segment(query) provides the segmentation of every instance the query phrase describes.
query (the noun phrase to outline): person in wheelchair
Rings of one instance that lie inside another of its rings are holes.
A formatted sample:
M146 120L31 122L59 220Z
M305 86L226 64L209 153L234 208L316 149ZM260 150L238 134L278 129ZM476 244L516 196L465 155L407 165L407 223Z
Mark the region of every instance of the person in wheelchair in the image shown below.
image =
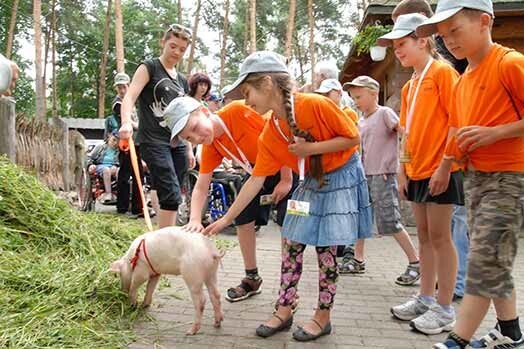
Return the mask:
M88 156L87 163L88 161L88 173L91 175L95 175L103 179L104 187L105 192L100 201L104 204L116 204L116 198L111 189L112 178L116 178L117 176L119 164L119 151L118 144L119 140L116 132L114 132L107 137L106 142L96 146Z
M265 126L265 119L241 101L236 101L219 110L216 115L211 113L192 98L180 97L172 101L165 110L164 117L171 131L172 142L183 139L195 144L203 144L199 175L192 193L190 219L185 229L189 231L199 232L203 230L201 214L215 170L225 158L232 160L249 174L256 160L258 149L258 138ZM267 178L263 188L237 218L235 223L246 274L238 286L229 288L225 299L231 302L241 301L261 292L262 279L258 273L256 257L256 238L255 225L267 225L269 219L271 204L276 205L278 212L278 224L282 226L286 210L287 201L297 183L290 168L284 167L275 175Z

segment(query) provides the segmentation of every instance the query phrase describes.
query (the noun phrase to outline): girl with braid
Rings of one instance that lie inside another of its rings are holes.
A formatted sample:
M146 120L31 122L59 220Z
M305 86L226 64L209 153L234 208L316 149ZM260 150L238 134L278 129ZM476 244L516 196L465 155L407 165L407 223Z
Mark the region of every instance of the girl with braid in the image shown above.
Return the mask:
M289 167L300 176L300 183L288 203L286 215L282 229L283 239L281 274L281 285L278 296L278 308L268 321L256 329L257 336L268 337L290 328L293 322L292 305L296 298L298 282L302 274L303 254L307 244L315 246L319 264L319 291L318 306L312 318L293 333L293 338L299 341L309 341L331 333L330 313L333 305L337 287L338 269L336 258L337 245L347 245L359 239L371 236L372 217L366 180L361 161L356 149L360 141L358 130L335 103L321 95L293 93L293 82L282 58L271 52L262 51L251 54L242 64L239 77L227 93L233 95L238 91L244 96L246 104L261 114L272 111L272 117L266 123L258 142L258 151L253 173L224 217L205 229L204 234L211 235L216 234L230 224L261 188L266 177L273 175L283 166Z

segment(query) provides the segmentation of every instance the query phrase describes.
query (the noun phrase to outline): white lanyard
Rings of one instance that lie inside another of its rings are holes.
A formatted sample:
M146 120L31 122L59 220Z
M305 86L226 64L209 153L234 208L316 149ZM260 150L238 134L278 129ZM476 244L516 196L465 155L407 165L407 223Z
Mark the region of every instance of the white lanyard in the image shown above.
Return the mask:
M305 158L301 157L298 160L299 178L300 182L303 182L305 177ZM276 118L275 117L271 118L273 119L274 124L281 135L286 142L290 143L290 142L289 138L285 135L280 127L278 122ZM294 99L292 95L291 100L291 115L296 124L296 121L294 107ZM294 136L295 143L297 141L299 137Z
M411 103L409 103L409 108L407 111L406 129L405 131L408 136L411 126L415 105L421 84L433 62L433 58L430 58L425 67L422 73L419 78L416 89L415 88L415 93L412 97L413 78L412 80L411 78L408 93L408 99L412 99Z
M215 142L222 147L225 152L236 162L250 175L252 174L252 167L246 156L238 146L232 136L228 128L224 122L221 118L217 116L217 118L227 136L228 136L233 144L236 148L239 154L242 159L242 161L237 158L232 152L223 145L220 141L216 140Z

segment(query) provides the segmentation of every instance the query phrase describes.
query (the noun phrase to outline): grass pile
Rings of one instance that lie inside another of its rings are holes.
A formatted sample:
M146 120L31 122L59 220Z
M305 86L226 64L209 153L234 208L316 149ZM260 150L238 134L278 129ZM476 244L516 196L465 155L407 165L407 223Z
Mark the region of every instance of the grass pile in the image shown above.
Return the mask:
M113 215L87 214L79 212L57 197L34 177L19 169L4 157L0 157L0 347L27 348L115 348L124 346L133 339L132 324L140 312L129 307L125 295L119 291L120 283L116 276L106 272L110 262L120 257L127 249L134 238L143 232L143 227L137 223L125 222Z

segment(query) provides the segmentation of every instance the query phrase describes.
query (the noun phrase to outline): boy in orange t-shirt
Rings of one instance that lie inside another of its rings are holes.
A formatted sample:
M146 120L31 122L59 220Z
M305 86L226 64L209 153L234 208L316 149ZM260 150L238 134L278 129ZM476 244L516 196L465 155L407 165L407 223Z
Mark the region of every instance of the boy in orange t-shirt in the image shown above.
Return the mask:
M439 1L436 15L417 28L417 34L425 36L438 32L455 58L467 58L469 67L455 86L453 110L449 125L458 129L457 137L451 139L446 148L446 157L466 162L468 170L466 186L470 225L471 243L465 296L461 304L458 320L445 343L436 344L433 348L466 348L493 301L498 319L496 327L485 336L471 343L472 348L511 348L524 347L524 340L520 328L516 305L516 294L512 274L518 242L518 236L522 219L521 212L524 193L524 109L524 56L492 42L491 33L493 22L493 3L488 0L462 0L458 1Z
M203 144L199 175L191 196L190 222L184 228L189 231L199 232L203 230L202 221L202 212L214 171L221 163L224 158L232 160L244 169L246 173L251 174L252 166L256 162L258 151L258 138L264 127L266 120L240 100L233 102L218 111L216 115L211 113L197 101L189 97L181 97L173 100L165 110L164 116L172 132L172 141L180 139L188 140L193 144ZM275 204L277 211L277 225L282 226L286 210L287 200L296 184L289 168L279 167L272 176L268 176L261 189L235 219L237 234L245 266L245 276L239 285L228 290L225 298L231 302L241 301L261 292L262 279L258 273L256 257L256 242L255 225L266 225L269 220L271 202ZM262 195L266 200L262 202ZM271 200L266 199L271 196Z

